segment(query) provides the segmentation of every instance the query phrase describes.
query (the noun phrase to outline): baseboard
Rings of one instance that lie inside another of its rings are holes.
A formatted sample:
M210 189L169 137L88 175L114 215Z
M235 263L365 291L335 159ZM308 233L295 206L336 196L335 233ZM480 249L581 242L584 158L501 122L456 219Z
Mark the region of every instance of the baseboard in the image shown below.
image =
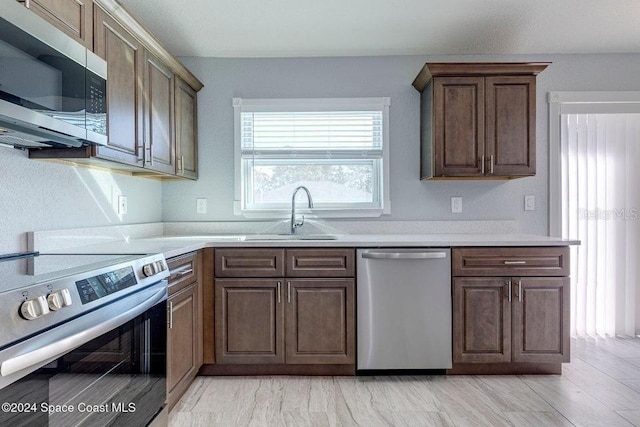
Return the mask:
M294 375L323 376L327 375L332 376L355 376L355 365L310 365L300 364L296 365L282 364L271 365L267 364L206 364L201 367L198 375L207 376L217 376L258 375Z
M534 375L553 374L558 375L562 373L562 364L544 363L500 363L490 364L454 363L452 369L447 370L447 375L508 375L521 374Z

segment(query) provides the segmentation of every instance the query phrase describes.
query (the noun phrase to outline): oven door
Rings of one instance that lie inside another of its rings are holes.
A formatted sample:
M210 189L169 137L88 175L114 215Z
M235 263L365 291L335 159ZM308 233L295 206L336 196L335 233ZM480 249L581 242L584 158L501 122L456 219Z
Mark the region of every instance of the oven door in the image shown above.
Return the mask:
M150 296L142 303L143 312L137 314L109 330L58 356L51 360L46 358L46 349L77 337L79 333L73 333L64 338L26 352L22 350L15 356L8 359L2 358L3 381L30 372L20 379L0 389L0 425L65 427L82 425L99 426L146 426L164 410L166 395L166 281L139 292ZM106 306L70 322L89 321L88 333L104 325L113 325L114 320L121 316L116 306L133 298L125 297L120 301ZM62 325L26 341L33 341L66 326ZM46 360L37 361L33 353L39 352ZM32 362L36 363L30 367L21 368ZM95 323L99 316L104 321ZM33 343L26 348L34 348Z

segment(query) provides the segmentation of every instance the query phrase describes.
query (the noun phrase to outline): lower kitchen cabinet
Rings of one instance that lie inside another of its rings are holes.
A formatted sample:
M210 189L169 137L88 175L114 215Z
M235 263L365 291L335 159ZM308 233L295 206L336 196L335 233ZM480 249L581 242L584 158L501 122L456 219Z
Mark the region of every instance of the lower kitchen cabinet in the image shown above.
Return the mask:
M199 261L199 253L191 253L167 260L170 270L169 285L169 297L167 301L167 401L169 409L173 407L191 384L202 364L202 282L200 278Z
M508 299L507 281L502 278L455 278L453 284L453 363L498 363L511 361L511 305Z
M513 278L512 285L518 293L514 293L512 316L512 358L513 362L556 363L569 362L570 334L570 285L569 278L556 278L529 277L525 278Z
M168 298L168 325L167 348L168 355L167 384L167 389L170 397L180 383L185 379L197 373L196 356L194 342L197 338L197 287L193 285Z
M216 362L222 364L351 364L355 361L354 293L355 284L353 279L300 279L288 281L281 279L216 279L215 287Z
M514 369L513 373L527 373L559 372L561 363L570 362L570 282L568 277L555 275L568 272L568 248L540 248L491 249L487 248L454 249L454 274L460 275L453 278L453 373L510 373L509 369ZM470 275L495 274L497 277L470 277ZM484 368L473 368L471 364L478 366L484 364ZM528 275L517 276L517 272Z
M351 279L299 279L287 281L286 335L286 362L293 364L355 364L355 315L354 310L355 302L354 297L355 281Z
M282 297L282 280L270 279L215 279L215 310L216 362L220 364L281 364L285 362L284 345L284 313Z
M214 310L215 338L215 365L207 364L202 372L209 374L298 374L353 375L355 371L355 284L353 264L354 250L346 248L324 249L298 248L289 249L279 248L227 248L215 250Z
M463 363L492 363L511 362L556 363L568 362L569 338L569 278L549 277L539 277L519 278L454 278L454 362Z

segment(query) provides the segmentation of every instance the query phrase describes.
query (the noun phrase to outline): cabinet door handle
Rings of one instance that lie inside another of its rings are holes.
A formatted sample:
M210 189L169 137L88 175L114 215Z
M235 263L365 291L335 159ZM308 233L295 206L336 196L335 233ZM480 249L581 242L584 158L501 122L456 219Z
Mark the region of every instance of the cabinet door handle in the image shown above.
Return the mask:
M184 165L183 167L184 160L184 156L180 156L182 157L178 158L178 174L183 174L184 172Z
M485 157L484 153L481 157L481 174L484 175L485 173Z
M522 281L520 280L518 280L518 299L520 303L522 300Z
M494 174L494 155L491 155L490 158L490 174Z
M287 284L288 286L288 303L292 302L291 301L291 283L289 280Z
M150 145L144 149L147 151L148 151L148 160L144 162L150 164L148 165L153 165L153 158L152 149L152 145L148 144Z
M169 311L169 319L168 321L169 329L172 329L173 325L173 302L171 301L170 300L168 309Z
M277 301L279 305L281 302L281 283L279 280L277 283Z
M506 283L506 284L508 288L508 301L511 302L512 300L512 285L511 280L508 280Z

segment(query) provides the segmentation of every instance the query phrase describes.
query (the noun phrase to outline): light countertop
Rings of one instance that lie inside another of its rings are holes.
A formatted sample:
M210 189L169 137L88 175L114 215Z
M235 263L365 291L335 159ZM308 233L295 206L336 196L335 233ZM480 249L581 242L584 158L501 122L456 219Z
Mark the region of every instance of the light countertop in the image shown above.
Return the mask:
M358 247L366 248L377 247L462 247L473 246L477 247L530 246L564 246L580 244L578 241L527 234L476 234L470 233L452 234L348 234L336 235L336 240L313 240L289 239L285 236L272 236L273 240L261 240L257 235L215 235L193 236L162 236L124 240L85 246L76 249L85 253L106 254L135 254L162 253L168 258L208 247ZM70 253L70 249L54 251L60 253Z

